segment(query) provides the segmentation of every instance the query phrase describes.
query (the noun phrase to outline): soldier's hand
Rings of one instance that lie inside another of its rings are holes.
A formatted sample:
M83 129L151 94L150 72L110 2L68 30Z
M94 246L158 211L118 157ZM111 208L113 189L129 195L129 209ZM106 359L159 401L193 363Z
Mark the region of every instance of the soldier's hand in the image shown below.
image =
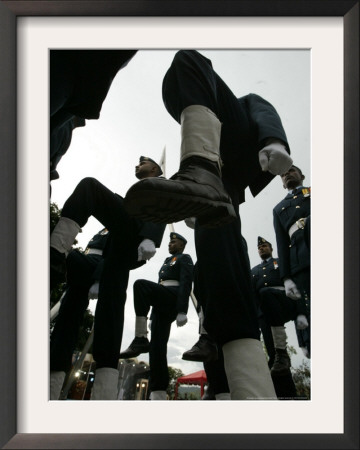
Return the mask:
M138 248L138 261L148 260L154 256L156 252L156 249L155 244L152 240L148 239L144 239L140 244Z
M268 171L274 175L280 175L286 172L291 166L293 162L291 158L286 150L284 145L278 141L274 141L259 151L259 162L261 167L263 171Z
M308 321L305 315L300 314L300 315L297 316L296 321L296 327L298 330L302 330L306 329L309 325Z
M284 283L286 296L294 300L297 300L301 298L301 295L296 285L292 280L288 278L289 279L284 280Z
M95 282L90 288L88 294L88 298L89 300L96 299L98 298L99 288L99 282Z
M182 327L183 326L187 323L188 319L187 320L187 315L183 313L178 313L177 317L176 318L176 323L178 327Z

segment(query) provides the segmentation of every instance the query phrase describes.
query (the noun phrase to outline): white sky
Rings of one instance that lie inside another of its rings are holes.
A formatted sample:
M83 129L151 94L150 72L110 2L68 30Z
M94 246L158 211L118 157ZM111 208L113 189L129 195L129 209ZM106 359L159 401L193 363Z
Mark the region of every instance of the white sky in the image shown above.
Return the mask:
M70 148L57 167L61 179L52 182L52 201L57 203L60 209L81 178L90 176L96 178L110 189L123 196L131 185L137 181L134 175L136 165L141 154L159 161L165 146L167 158L166 176L171 176L177 171L179 163L180 127L167 112L162 101L161 91L162 79L176 51L167 50L139 51L126 67L117 74L102 108L100 119L87 121L86 127L75 130ZM272 103L281 117L289 142L294 163L304 171L306 185L311 185L310 174L310 52L306 50L199 50L212 61L213 67L238 97L251 93L256 93ZM275 236L272 221L272 209L286 194L278 176L255 199L247 190L246 201L240 208L243 234L248 244L251 267L261 262L257 252L257 236L262 236L273 243L275 257L277 256ZM198 319L194 309L190 303L188 317L189 323L180 329L173 323L168 348L168 364L181 370L186 374L202 369L202 364L183 361L180 356L198 340ZM164 233L162 245L153 258L144 266L130 273L122 348L126 348L133 338L135 318L133 303L132 285L136 279L141 278L157 281L159 270L168 253L169 228ZM79 245L84 248L93 235L103 227L92 217L78 236ZM193 231L181 222L175 224L175 230L189 239L186 250L196 262ZM298 366L303 360L302 352L298 347L293 322L287 325L289 344L297 349L298 355L292 359L293 366ZM148 361L148 355L140 355L139 360Z

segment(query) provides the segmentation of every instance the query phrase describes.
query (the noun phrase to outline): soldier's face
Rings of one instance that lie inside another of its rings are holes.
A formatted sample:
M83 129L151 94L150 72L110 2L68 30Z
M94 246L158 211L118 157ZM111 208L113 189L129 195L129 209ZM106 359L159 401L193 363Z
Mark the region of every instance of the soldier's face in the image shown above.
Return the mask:
M258 247L258 251L259 255L262 259L266 259L272 256L272 250L271 246L267 243L264 243L259 246Z
M158 176L157 175L158 170L157 167L150 161L141 161L135 168L135 176L140 180L145 178Z
M283 184L284 188L288 189L292 189L296 187L301 185L305 177L294 167L292 165L288 171L281 175L281 177Z
M171 254L179 253L182 252L183 248L184 248L183 243L180 239L171 239L168 246L169 252Z

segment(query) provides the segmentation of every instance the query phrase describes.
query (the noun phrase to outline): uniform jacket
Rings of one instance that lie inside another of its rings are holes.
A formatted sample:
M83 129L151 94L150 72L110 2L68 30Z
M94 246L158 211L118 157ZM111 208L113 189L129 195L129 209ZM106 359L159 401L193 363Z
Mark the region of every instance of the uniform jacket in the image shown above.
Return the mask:
M293 224L300 218L310 218L310 205L311 191L310 187L301 187L296 189L293 193L287 195L273 210L274 225L277 243L278 255L281 262L280 269L281 278L290 277L300 271L310 266L310 251L307 242L307 224L304 229L299 229L294 233L290 239L288 231Z
M85 250L85 255L88 249L96 249L104 251L109 239L109 231L105 228L96 234L95 234L92 239L88 242L87 247ZM95 269L93 276L95 280L99 281L100 279L103 268L103 256L89 253L89 258L98 259L98 263Z
M253 287L256 294L261 289L265 287L284 286L280 276L279 263L277 258L272 258L272 256L269 260L256 266L251 269L252 281Z
M224 132L226 126L228 134L222 133L222 137L221 148L230 148L234 149L228 163L227 160L226 150L220 154L224 163L223 173L223 177L229 177L232 186L236 186L239 194L239 204L245 201L244 191L248 186L253 196L255 196L265 188L275 176L268 172L263 172L259 162L259 151L266 146L269 139L281 140L289 154L290 151L286 135L280 118L275 108L267 101L258 95L251 93L238 99L244 119L232 126L225 122L223 126ZM224 142L225 138L230 142ZM233 142L237 143L235 148Z
M177 294L177 312L186 314L188 310L189 298L191 292L192 286L194 266L191 258L189 254L177 253L166 258L159 272L159 282L167 280L177 280L181 284L176 288Z

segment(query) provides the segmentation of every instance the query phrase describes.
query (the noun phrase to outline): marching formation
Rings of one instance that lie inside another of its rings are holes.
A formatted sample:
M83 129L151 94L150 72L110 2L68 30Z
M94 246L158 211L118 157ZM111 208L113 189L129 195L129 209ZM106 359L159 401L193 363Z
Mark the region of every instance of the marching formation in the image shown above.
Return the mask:
M292 376L285 324L293 320L299 344L306 358L310 358L311 295L310 280L310 208L311 188L303 184L305 176L290 156L290 148L281 119L273 105L259 95L252 93L238 98L214 70L211 61L195 50L179 50L163 78L162 97L167 111L179 125L181 136L179 169L171 178L164 178L161 165L148 156L141 156L135 170L136 181L123 197L113 192L93 177L83 178L63 206L60 219L50 236L50 290L66 281L66 290L50 340L50 400L58 400L67 374L70 370L78 333L90 299L98 298L95 312L93 354L96 366L91 400L116 400L118 396L118 361L149 353L150 371L150 400L167 400L168 381L167 348L173 322L179 327L186 325L190 294L196 297L199 320L199 335L194 337L194 346L183 353L183 360L203 362L213 400L271 400L296 398L297 394ZM50 91L51 99L50 179L57 179L56 165L69 148L73 130L88 118L98 118L102 104L116 74L136 55L136 51L57 51L51 51ZM273 257L273 245L260 235L256 242L261 263L251 268L247 245L242 233L239 207L245 200L245 189L249 188L254 198L278 176L288 195L273 208L273 220L278 258ZM196 262L185 251L188 240L172 230L168 247L169 255L160 268L158 280L137 279L133 286L135 326L133 341L123 346L124 312L130 272L149 262L163 242L166 225L183 220L192 229L196 253ZM76 237L92 215L104 226L91 240L83 253L72 248Z

